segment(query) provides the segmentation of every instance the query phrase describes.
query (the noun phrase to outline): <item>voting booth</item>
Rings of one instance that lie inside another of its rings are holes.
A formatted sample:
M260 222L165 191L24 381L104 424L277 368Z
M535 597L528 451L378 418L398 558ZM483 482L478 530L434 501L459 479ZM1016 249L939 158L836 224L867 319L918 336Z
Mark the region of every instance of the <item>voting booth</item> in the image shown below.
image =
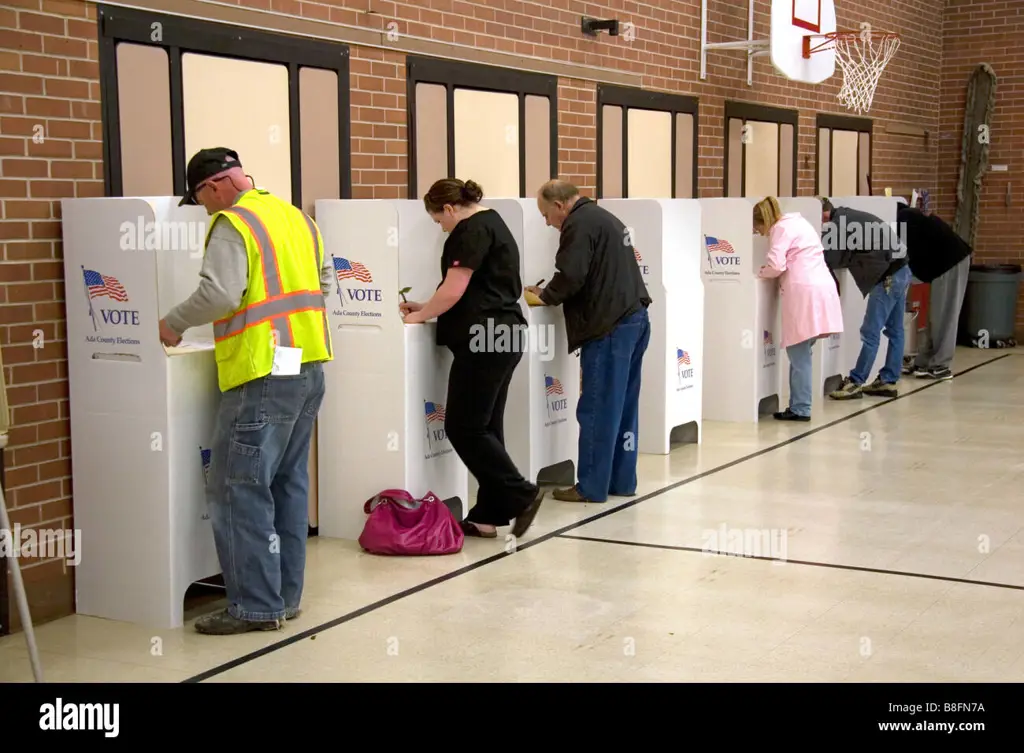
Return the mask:
M840 298L843 312L844 332L841 345L840 358L841 373L845 376L855 367L862 344L859 333L867 307L867 297L860 291L848 269L835 271L840 283ZM834 207L846 207L871 214L890 226L899 238L903 237L897 226L897 198L882 196L853 196L849 197L828 197ZM869 228L865 234L865 229L850 228L837 223L835 234L837 241L845 238L847 243L881 242L883 228ZM867 383L872 382L884 365L889 340L882 333L876 358L867 379Z
M75 528L82 532L82 553L75 577L77 613L164 628L181 627L185 592L192 583L220 573L204 488L219 394L211 325L189 331L180 346L166 349L159 340L158 320L193 292L198 284L208 217L201 207L177 207L177 197L64 199L62 205Z
M754 243L751 200L744 198L699 199L702 220L701 269L704 282L704 368L703 415L706 420L734 422L756 422L761 414L779 411L782 375L780 361L781 320L777 280L759 280L756 273L765 262L767 242Z
M436 323L405 325L399 310L403 288L408 301L426 302L441 282L440 259L445 235L426 213L420 200L317 200L314 214L335 272L335 293L327 298L335 359L325 366L326 393L318 420L319 536L356 540L366 524L365 502L383 490L401 487L418 499L430 492L447 502L459 519L468 512L468 473L443 431L451 356L449 349L436 345Z
M530 481L572 486L576 481L579 429L576 412L580 389L578 356L569 353L562 307L529 306L523 297L520 303L528 324L519 344L526 350L513 376L509 389L504 418L505 444L511 458L521 473ZM524 288L542 280L549 281L555 272L554 262L559 242L559 232L547 226L534 199L488 199L480 203L497 211L509 228L519 248L521 272ZM497 331L494 337L486 332L482 342L500 345Z
M701 206L698 201L685 199L601 199L598 203L625 224L643 278L653 302L649 309L651 328L650 342L643 361L639 410L639 453L668 455L672 442L700 443L703 416L702 385L705 379L704 358L704 285L701 279Z
M846 329L844 324L844 333L837 333L815 341L812 350L812 412L818 410L827 398L828 393L838 388L841 383L843 373L841 358L842 339ZM777 197L783 214L796 212L808 221L820 236L822 225L821 220L822 214L820 201L816 198ZM789 375L790 367L788 354L785 348L779 348L780 377L780 401L783 407L789 405ZM764 254L768 253L769 241L767 237L755 236L754 240L755 248L763 248ZM752 206L760 201L762 198L750 198ZM780 297L780 312L782 306Z

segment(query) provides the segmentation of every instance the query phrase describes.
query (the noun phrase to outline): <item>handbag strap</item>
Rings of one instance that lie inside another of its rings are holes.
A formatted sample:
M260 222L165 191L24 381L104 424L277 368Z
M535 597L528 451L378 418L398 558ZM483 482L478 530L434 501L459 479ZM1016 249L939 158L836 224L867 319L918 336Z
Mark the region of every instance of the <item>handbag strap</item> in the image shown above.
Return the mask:
M424 504L441 501L431 492L427 492L423 499L415 500L410 493L401 489L389 489L379 493L364 503L364 513L369 514L381 504L392 503L411 510L417 509Z

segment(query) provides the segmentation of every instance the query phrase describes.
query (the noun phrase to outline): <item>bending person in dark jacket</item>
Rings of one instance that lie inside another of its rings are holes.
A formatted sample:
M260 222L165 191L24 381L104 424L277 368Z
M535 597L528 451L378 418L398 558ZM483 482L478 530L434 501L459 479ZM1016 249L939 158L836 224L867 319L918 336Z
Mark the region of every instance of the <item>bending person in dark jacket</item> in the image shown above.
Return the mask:
M633 496L637 485L638 410L643 356L650 341L650 324L647 307L652 303L642 278L628 231L621 221L589 198L581 197L576 186L557 180L546 183L538 192L538 208L549 226L560 230L560 243L555 262L557 271L545 289L527 287L547 305L563 305L570 354L581 349L582 382L577 414L580 429L577 468L578 483L572 487L554 492L553 496L560 501L605 502L609 496Z
M911 271L917 279L930 284L929 311L926 335L920 344L915 362L906 364L902 373L925 379L944 380L952 378L951 365L955 350L959 317L966 290L971 262L972 248L949 225L936 215L927 214L900 202L897 212L897 219L904 234Z
M862 294L867 297L867 306L860 330L862 344L856 364L838 389L829 394L835 400L859 399L866 395L896 398L903 364L904 338L903 318L911 277L905 252L893 227L875 215L845 207L834 207L828 199L822 198L823 244L826 262L831 269L847 268ZM889 342L884 365L873 383L866 384L877 355L883 331Z

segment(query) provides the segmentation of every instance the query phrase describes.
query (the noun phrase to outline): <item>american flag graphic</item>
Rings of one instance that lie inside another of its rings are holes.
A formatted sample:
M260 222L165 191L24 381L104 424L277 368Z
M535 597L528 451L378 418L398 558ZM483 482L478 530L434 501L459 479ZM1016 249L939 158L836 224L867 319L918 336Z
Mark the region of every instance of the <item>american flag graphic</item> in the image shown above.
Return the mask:
M691 364L689 353L681 349L677 349L677 365L689 365Z
M642 261L642 257L637 249L634 246L634 252L635 260L639 263L643 262Z
M116 278L104 275L93 270L83 270L84 280L90 299L101 297L107 297L119 302L128 302L128 297L126 290Z
M211 458L211 449L205 449L200 446L200 451L204 475L204 479L208 482L208 478Z
M560 395L564 394L562 385L558 379L551 376L545 375L545 381L546 393L548 396L555 395Z
M773 342L771 333L766 330L763 333L763 345L769 345Z
M708 252L715 253L721 252L726 253L734 253L734 248L726 241L710 236L705 236L705 241Z
M333 259L335 269L339 282L348 279L353 278L361 282L368 283L372 282L372 277L369 271L365 266L358 262L350 262L348 259L335 257Z
M425 402L425 411L426 419L428 424L435 422L443 422L445 418L445 414L443 405L431 402Z

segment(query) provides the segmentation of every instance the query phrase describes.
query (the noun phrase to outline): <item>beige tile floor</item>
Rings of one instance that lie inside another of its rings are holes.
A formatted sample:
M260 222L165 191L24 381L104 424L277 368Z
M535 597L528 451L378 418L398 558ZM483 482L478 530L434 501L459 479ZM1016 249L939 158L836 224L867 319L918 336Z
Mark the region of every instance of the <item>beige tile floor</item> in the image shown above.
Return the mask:
M702 445L676 448L668 457L641 456L639 500L587 506L546 501L534 527L514 553L505 554L503 541L468 540L460 555L427 559L378 558L360 553L355 543L311 539L304 615L278 632L212 639L186 629L160 632L77 615L36 628L47 681L177 682L192 678L210 682L481 681L995 681L1024 681L1024 457L1024 357L961 348L954 364L957 380L929 386L912 379L901 383L905 398L888 402L874 399L828 404L808 426L765 421L753 427L706 422ZM0 638L0 682L32 681L23 637ZM724 548L744 556L718 556L707 549Z

